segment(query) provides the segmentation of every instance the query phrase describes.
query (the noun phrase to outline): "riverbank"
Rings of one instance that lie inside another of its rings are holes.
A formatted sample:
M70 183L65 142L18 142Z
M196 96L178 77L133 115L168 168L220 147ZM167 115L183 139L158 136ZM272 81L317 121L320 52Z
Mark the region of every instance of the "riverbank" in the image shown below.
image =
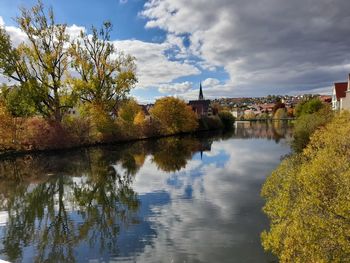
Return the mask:
M68 147L63 147L36 149L24 149L16 150L12 149L4 151L0 151L0 160L10 157L21 156L29 154L44 153L56 153L69 151L73 151L79 149L96 147L110 145L123 145L140 141L150 141L159 139L163 138L174 137L178 137L191 135L196 136L209 133L215 133L230 132L230 129L220 127L215 129L199 130L192 132L185 132L170 134L159 135L147 137L123 139L113 140L106 142L97 142L81 144ZM234 126L231 127L234 129Z
M262 189L262 195L266 201L264 211L270 220L270 229L262 233L262 243L265 249L274 253L281 262L350 262L349 253L350 249L349 240L349 199L348 194L350 190L350 144L349 140L350 126L350 113L346 111L333 113L328 107L299 116L296 122L292 147L294 152L284 159L266 180Z

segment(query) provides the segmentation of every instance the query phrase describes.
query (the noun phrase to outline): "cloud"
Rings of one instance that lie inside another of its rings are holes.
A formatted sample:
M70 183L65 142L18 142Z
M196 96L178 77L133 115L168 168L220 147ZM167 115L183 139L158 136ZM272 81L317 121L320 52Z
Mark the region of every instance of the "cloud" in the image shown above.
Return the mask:
M230 87L231 94L253 94L257 95L271 93L305 92L322 87L328 86L334 81L344 79L350 70L350 31L348 26L350 22L350 17L348 13L350 9L350 2L346 0L331 1L327 0L298 0L292 1L282 0L256 0L252 1L234 0L220 0L216 1L206 0L150 0L145 4L142 15L147 18L146 28L160 28L175 36L190 34L190 45L188 49L192 54L201 58L207 67L223 67L230 74L230 79L227 83ZM228 95L226 92L217 95Z
M69 36L72 38L70 39L75 39L79 37L81 32L86 32L86 28L82 26L78 26L74 24L72 25L67 27L66 31Z
M162 85L166 83L169 83L178 78L188 76L200 74L200 70L196 67L186 62L169 60L165 53L171 46L167 43L155 43L145 42L138 40L122 40L118 41L114 41L116 48L128 54L130 54L136 57L137 71L139 81L138 86L143 88L153 86L153 87Z
M1 15L0 18L0 26L4 26L4 24L5 24L3 19Z
M241 262L243 258L250 262L260 258L265 258L260 243L259 233L268 225L261 211L263 201L259 195L262 184L273 167L279 163L279 157L289 152L289 145L277 144L273 141L255 139L251 140L237 140L215 141L212 145L212 152L216 154L216 158L204 158L203 162L194 158L188 162L187 166L178 172L168 174L158 170L151 157L148 157L133 181L133 189L140 195L157 192L165 192L170 196L171 202L161 206L154 205L152 209L157 212L147 218L151 222L157 234L153 236L148 245L137 256L134 261L147 262L161 262L174 260L180 262L227 262ZM187 189L191 189L191 196L189 200L183 197ZM220 166L218 160L225 159L219 154L224 154L227 158ZM269 155L264 154L267 148L271 151ZM176 181L176 185L169 183L171 181ZM246 248L249 240L249 249Z
M12 43L15 46L17 46L22 43L27 41L28 39L26 35L22 30L17 27L11 26L5 26L5 29L10 36Z
M215 86L220 84L220 81L218 79L212 78L206 78L208 79L204 80L202 84L206 86L211 86L209 87Z
M159 92L167 94L173 94L184 93L190 90L193 84L190 82L186 81L186 82L179 83L167 84L160 85L159 89Z

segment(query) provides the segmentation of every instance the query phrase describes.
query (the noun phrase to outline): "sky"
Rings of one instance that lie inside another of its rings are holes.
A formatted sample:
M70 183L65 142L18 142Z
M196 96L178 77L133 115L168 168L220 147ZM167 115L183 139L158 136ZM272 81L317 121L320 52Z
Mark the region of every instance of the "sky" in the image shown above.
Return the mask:
M89 31L92 25L99 27L104 21L109 20L114 25L111 38L117 49L136 57L138 83L131 93L141 102L151 102L162 96L177 96L186 100L198 98L199 83L202 82L204 96L210 99L224 97L256 97L271 94L283 94L294 95L308 93L330 94L333 82L346 81L350 70L350 0L190 0L59 0L42 0L46 7L52 6L58 23L67 23L70 35L77 35L81 29ZM29 7L37 2L33 0L0 0L0 25L4 26L11 36L14 44L20 43L25 38L18 28L13 19L19 14L19 6Z

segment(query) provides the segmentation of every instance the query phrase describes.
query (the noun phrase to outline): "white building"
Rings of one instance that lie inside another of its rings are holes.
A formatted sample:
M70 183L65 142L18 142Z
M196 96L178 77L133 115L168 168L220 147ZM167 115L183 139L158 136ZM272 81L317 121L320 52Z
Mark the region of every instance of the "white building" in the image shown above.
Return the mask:
M332 109L335 110L339 110L343 108L343 100L346 96L346 92L348 89L348 82L343 82L341 83L334 83L333 89L332 92ZM350 97L347 98L350 99Z
M345 97L343 98L341 98L340 103L340 109L345 110L350 110L350 73L348 77L347 88L345 92Z

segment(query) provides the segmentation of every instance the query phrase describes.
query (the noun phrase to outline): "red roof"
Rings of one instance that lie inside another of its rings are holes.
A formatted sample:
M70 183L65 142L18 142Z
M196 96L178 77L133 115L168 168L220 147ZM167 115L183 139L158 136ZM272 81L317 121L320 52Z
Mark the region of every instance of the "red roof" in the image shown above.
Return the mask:
M342 98L346 97L346 93L348 85L347 81L342 83L334 83L335 90L337 99L339 102L340 98Z

